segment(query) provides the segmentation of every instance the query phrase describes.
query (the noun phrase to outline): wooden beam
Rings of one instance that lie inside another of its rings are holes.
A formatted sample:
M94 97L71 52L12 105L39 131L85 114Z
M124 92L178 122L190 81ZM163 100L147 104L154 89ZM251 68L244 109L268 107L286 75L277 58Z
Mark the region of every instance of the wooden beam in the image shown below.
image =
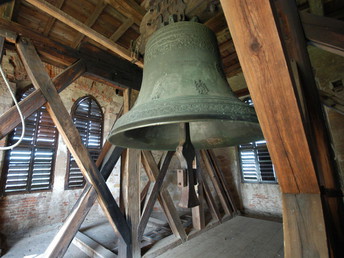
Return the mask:
M344 21L338 20L331 18L315 15L304 12L300 12L300 15L305 35L312 45L333 53L344 56Z
M191 209L192 213L192 224L194 229L198 230L202 230L205 226L205 220L204 199L204 189L202 185L201 170L200 159L201 159L200 155L196 151L196 156L195 161L192 168L196 170L197 183L195 186L196 190L196 194L198 198L200 205L196 206Z
M321 207L321 199L319 195L311 194L282 194L283 214L283 220L284 242L285 242L284 249L285 257L329 257L329 254L327 246L326 232L324 230L325 226L322 222L324 221L323 212L319 207Z
M204 150L200 150L200 154L202 158L202 161L206 168L206 170L211 180L218 195L219 196L220 202L224 210L227 215L231 215L232 214L232 210L230 206L230 204L222 187L211 163L209 157L208 153Z
M55 86L57 91L60 92L62 91L74 81L78 78L86 71L86 67L83 61L81 59L66 69L61 73L51 80ZM31 93L28 97L18 103L25 119L47 102L42 93L40 89L36 89L35 91ZM14 106L1 115L0 120L0 139L2 138L12 131L15 127L21 123L21 121L17 110L15 106Z
M131 88L139 90L141 86L142 76L142 69L127 61L97 47L89 43L82 43L77 51L72 48L61 44L33 31L22 25L2 19L0 19L0 35L5 37L7 41L14 43L17 37L17 34L31 39L35 46L42 61L56 66L62 68L66 68L80 59L84 59L87 66L87 72L83 75L90 79L112 86L116 86L120 88Z
M126 49L116 44L112 41L101 34L95 31L79 21L57 8L45 1L41 0L24 0L26 1L34 6L40 10L45 12L62 22L76 30L82 33L98 43L112 51L121 57L131 62L135 62L139 67L143 67L142 63L133 59L130 55L130 52Z
M12 18L13 12L15 5L15 1L9 1L11 2L4 3L0 5L0 17L4 19L11 20Z
M186 241L187 237L186 233L184 229L178 213L175 207L172 199L167 189L162 188L159 195L158 200L161 206L162 207L167 218L172 231L176 237L180 238L183 242ZM159 173L159 169L154 160L153 154L149 151L142 151L142 163L148 177L151 182L155 182L157 178Z
M282 191L286 193L319 193L319 188L312 159L302 116L298 107L298 101L295 95L292 76L287 63L271 8L268 1L259 4L249 0L242 2L235 0L223 1L224 11L245 77L249 89L254 103L258 118L270 152L272 160L275 166Z
M213 151L211 150L207 150L208 156L212 164L217 177L224 191L228 201L230 204L232 209L236 214L237 210L236 206L233 201L232 195L230 192L230 190L223 173L216 159L216 157Z
M105 0L108 4L121 13L125 16L126 16L132 19L139 26L143 17L146 13L145 9L138 4L133 0L128 0L124 1L118 0Z
M64 223L55 236L44 253L44 257L54 258L57 257L63 257L74 237L78 231L81 225L85 219L88 213L94 204L97 198L97 193L91 184L87 184L84 189L78 200L73 207L67 218L65 219ZM113 150L110 156L109 156L100 172L105 180L109 177L120 156L123 151L122 147L113 147ZM101 157L103 157L107 151L107 146L112 145L106 142L101 152ZM95 165L99 166L102 162L102 159L98 159Z
M133 23L133 19L129 18L128 18L110 37L110 41L111 40L115 42L132 26L134 22Z
M217 205L213 197L210 189L208 185L208 184L204 178L203 172L201 171L200 175L201 181L200 179L200 184L202 185L204 192L206 201L210 212L213 219L214 219L217 221L221 221L221 216Z
M321 187L334 192L340 190L334 167L334 158L331 154L330 138L327 131L326 119L324 116L317 85L313 73L313 69L309 58L305 36L297 8L296 3L280 0L275 1L281 22L281 29L288 55L293 60L292 64L296 62L296 67L293 72L295 81L295 85L298 90L298 96L301 110L304 114L304 118L308 127L310 149L314 162L318 180ZM326 224L328 228L328 236L330 240L333 251L342 249L342 253L344 247L343 218L339 217L340 204L343 198L324 195L323 199L325 214ZM343 28L343 33L342 37L344 37L344 25Z
M51 29L55 22L55 18L50 16L44 28L43 33L44 36L48 36L49 33ZM57 0L55 4L56 8L61 9L65 1L66 0Z
M222 5L236 49L250 93L255 104L255 109L264 135L267 142L270 154L275 167L281 190L284 194L310 194L315 199L320 197L320 191L315 168L311 154L308 131L304 124L302 112L299 107L297 94L294 89L294 79L277 27L271 1L235 0L221 0ZM320 239L321 243L314 241L312 236L300 238L301 243L296 247L292 241L293 235L289 235L294 228L287 226L289 230L284 230L285 250L306 246L306 251L319 257L324 253L328 254L328 249L325 226L323 217L318 215L322 210L321 202L317 202L313 210L318 208L318 213L309 212L306 206L299 206L303 214L308 212L308 217L313 224L303 224L299 222L295 225L295 229L303 227L318 235L316 239ZM284 213L283 221L291 221L295 213ZM284 203L283 210L292 208L291 204ZM305 241L312 241L311 245Z
M106 5L103 1L98 1L98 2L92 14L89 16L84 24L89 27L92 27L100 15L103 11ZM78 46L85 36L84 34L79 34L81 33L77 34L72 45L73 48L75 48Z
M163 181L167 172L169 165L173 156L175 152L173 151L169 151L165 158L163 162L162 168L160 170L158 177L157 177L150 195L148 201L145 206L141 218L138 229L138 235L139 241L141 241L147 224L150 216L153 210L153 208L159 194L163 184Z
M47 109L64 141L86 179L95 189L98 195L98 200L115 232L125 241L127 245L131 245L130 231L127 223L116 202L106 184L103 178L100 174L96 166L92 160L88 151L82 142L78 132L71 119L68 112L64 106L51 80L45 70L44 66L39 57L34 47L30 41L26 39L20 39L17 44L17 48L29 76L36 89L41 89L41 90L47 101Z
M123 172L122 176L125 177L124 184L122 187L123 195L123 199L125 208L125 212L126 218L129 224L131 237L132 241L130 245L125 246L123 242L120 242L119 251L119 257L125 257L140 258L141 256L140 240L138 234L138 227L139 227L141 211L140 206L140 165L140 150L132 149L127 149L125 161L125 169Z

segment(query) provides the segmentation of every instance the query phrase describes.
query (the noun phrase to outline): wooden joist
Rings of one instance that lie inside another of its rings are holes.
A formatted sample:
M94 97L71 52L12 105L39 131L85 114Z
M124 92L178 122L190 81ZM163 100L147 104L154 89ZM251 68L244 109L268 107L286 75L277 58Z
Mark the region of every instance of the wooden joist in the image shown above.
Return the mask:
M344 21L338 20L332 18L320 16L303 12L300 13L300 14L303 27L306 38L310 41L312 45L316 46L325 50L339 55L344 56Z
M110 37L110 41L111 40L115 42L122 36L124 35L124 34L133 24L134 23L132 18L128 18Z
M92 27L100 15L103 11L106 5L103 1L98 1L98 2L93 12L87 19L85 23L86 26L91 27ZM72 47L75 48L77 47L85 36L84 34L77 34L73 41Z
M33 5L40 10L45 12L62 22L76 30L82 33L98 43L112 51L121 57L131 62L135 62L139 67L143 67L143 64L139 61L133 60L128 50L118 45L109 39L82 23L76 19L65 13L59 9L45 1L41 0L24 0Z
M45 62L61 68L65 68L71 65L80 59L84 59L88 70L84 75L85 77L113 86L117 86L120 88L131 88L139 90L141 86L142 76L142 69L133 64L95 46L89 43L82 43L77 51L72 48L61 44L46 37L39 33L35 32L20 24L2 19L0 19L0 36L5 37L7 41L15 43L18 34L19 35L29 38L33 43L41 59Z
M44 36L48 36L49 33L51 29L54 24L56 19L55 18L50 16L44 28L43 33ZM56 8L61 9L65 1L66 0L57 0L55 4Z
M124 15L132 19L138 25L140 25L142 19L146 12L143 7L140 6L136 1L132 0L121 1L119 0L105 0L108 4Z
M78 132L71 119L68 112L64 106L51 80L45 70L44 66L39 57L34 47L30 41L26 39L20 39L17 44L18 51L22 59L27 72L35 88L40 89L47 100L47 109L65 143L75 159L81 171L85 177L92 185L98 194L98 200L104 212L108 218L110 223L117 234L124 240L127 245L131 245L130 231L129 227L115 200L112 195L98 169L92 160L88 151L82 142Z
M57 91L60 92L62 91L86 71L85 63L81 60L77 61L77 62L66 69L61 73L51 80L55 86ZM18 103L21 110L25 118L29 116L47 102L40 89L36 89L35 91L31 93L28 97ZM0 139L7 135L10 132L21 122L18 112L15 106L14 106L1 115L0 120Z

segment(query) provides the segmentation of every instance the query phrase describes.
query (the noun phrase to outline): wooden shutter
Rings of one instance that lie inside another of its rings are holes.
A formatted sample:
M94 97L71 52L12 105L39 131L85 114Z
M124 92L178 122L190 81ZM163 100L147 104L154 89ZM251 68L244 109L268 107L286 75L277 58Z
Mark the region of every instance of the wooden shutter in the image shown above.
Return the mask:
M239 146L240 161L241 165L243 180L245 182L276 182L275 174L272 162L266 145L266 141L258 141L256 142L240 145Z
M3 181L3 189L5 193L29 192L43 190L47 190L51 189L54 165L57 146L57 138L58 134L55 126L44 106L25 119L25 126L26 126L24 138L20 145L12 150L8 151L7 150L3 173L5 177ZM11 145L18 141L22 132L22 125L18 125L10 135L8 140L8 144ZM20 99L21 100L28 96L32 92L35 90L31 88L25 92Z
M100 106L98 102L91 96L86 96L76 101L76 102L72 109L72 115L74 123L80 134L83 143L87 148L93 160L96 161L100 153L101 148L102 144L103 122L103 114ZM84 186L85 180L72 155L69 152L69 161L67 169L68 170L66 184L66 189L79 188Z

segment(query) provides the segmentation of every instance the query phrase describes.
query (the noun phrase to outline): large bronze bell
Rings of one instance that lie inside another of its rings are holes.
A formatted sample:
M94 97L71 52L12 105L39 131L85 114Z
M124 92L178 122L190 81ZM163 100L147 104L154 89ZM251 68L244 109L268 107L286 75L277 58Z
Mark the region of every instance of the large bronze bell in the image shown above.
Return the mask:
M130 148L156 150L175 150L179 142L179 124L189 122L191 141L195 149L206 149L240 144L263 138L254 109L236 98L229 87L223 71L216 39L214 33L204 25L194 22L177 22L163 27L153 34L146 46L143 79L141 90L137 100L133 108L119 119L109 137L109 141L116 145Z

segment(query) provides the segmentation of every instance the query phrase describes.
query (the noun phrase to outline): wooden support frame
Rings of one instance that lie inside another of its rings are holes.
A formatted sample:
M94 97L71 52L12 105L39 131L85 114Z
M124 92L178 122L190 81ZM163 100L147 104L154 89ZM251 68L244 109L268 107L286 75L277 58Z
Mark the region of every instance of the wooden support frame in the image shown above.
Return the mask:
M98 169L92 160L86 148L82 143L80 136L71 119L48 75L45 70L43 65L34 47L28 39L19 39L17 46L18 51L22 59L29 76L35 88L40 89L48 102L47 109L70 151L73 155L80 169L85 177L93 186L98 194L98 200L116 233L124 240L127 245L131 245L130 230L127 223L116 202L110 192L102 176L100 176Z
M47 22L45 27L43 31L43 35L48 36L49 33L51 29L54 24L56 19L53 17L49 17L49 20ZM56 5L55 3L56 8L61 9L65 1L66 0L57 0Z
M156 201L163 184L163 181L167 172L169 164L175 152L173 151L169 151L166 156L164 160L158 176L156 179L155 183L147 202L144 208L140 221L138 228L138 238L140 242L142 238L142 237L150 216L153 210L154 205Z
M93 12L88 18L85 23L86 26L91 27L96 21L100 15L103 11L106 5L103 1L98 1L98 2ZM73 42L72 47L75 48L78 46L85 36L84 34L77 34Z
M181 239L183 243L186 241L187 237L186 233L173 202L173 201L168 191L163 187L160 191L158 198L158 200L165 213L172 231L176 237ZM159 173L159 169L154 160L153 154L149 151L142 151L142 163L148 177L151 182L155 182L157 179Z
M59 9L45 1L41 0L24 0L26 1L34 6L40 10L45 12L62 22L92 39L98 43L109 49L121 57L131 62L133 62L140 67L144 67L143 66L142 62L133 60L128 50L116 44L112 41L74 18L65 13Z
M195 162L194 162L195 167L192 169L196 169L196 172L197 184L195 185L196 191L197 196L200 204L198 206L194 207L191 209L192 213L192 218L193 228L197 230L201 230L205 228L205 220L204 199L204 189L202 183L201 177L200 156L196 153Z
M82 223L85 219L88 213L95 202L97 198L97 194L91 184L87 184L84 189L78 200L72 209L72 210L62 226L44 253L44 257L54 258L57 257L63 257L74 237L77 233ZM110 156L109 156L100 172L105 180L106 181L112 171L118 160L123 150L122 148L118 147L114 147L112 152ZM108 150L107 146L111 145L107 142L106 142L97 161L96 164L98 167L102 162L102 158Z
M63 69L71 65L80 59L84 60L87 70L84 74L85 77L120 89L131 88L138 90L140 89L142 80L142 69L126 60L122 59L87 42L81 43L78 50L76 50L68 46L63 45L31 30L24 26L14 22L0 19L0 35L6 38L6 42L15 43L18 35L28 38L32 41L42 61L53 65Z
M340 188L334 167L334 159L331 151L330 140L322 107L318 89L314 78L313 71L309 56L307 50L307 42L306 44L307 31L313 35L322 38L325 34L326 40L332 41L334 45L338 47L341 40L344 51L344 22L338 22L335 20L321 17L305 13L299 13L297 9L296 3L277 0L275 4L280 17L281 29L288 55L291 60L290 63L295 66L293 73L295 81L298 87L298 95L300 103L308 128L306 128L309 132L309 142L311 149L319 184L325 190L335 192L340 192ZM323 191L322 198L327 229L332 251L338 254L344 252L344 226L339 211L343 209L341 197L326 195ZM325 30L328 26L332 29ZM339 37L340 31L342 35ZM318 30L318 33L313 32Z
M77 62L66 69L61 73L51 80L55 86L57 91L60 92L62 91L74 81L78 78L86 71L86 67L85 63L81 60L77 61ZM29 116L47 102L40 89L36 89L35 91L26 98L18 103L20 108L22 111L25 118ZM19 115L15 106L14 106L1 115L0 120L0 139L2 138L12 131L21 121Z
M319 200L320 192L315 165L313 161L308 131L304 123L304 118L298 102L298 97L295 91L295 83L290 65L286 56L277 27L271 2L267 0L258 2L250 0L221 0L222 5L236 49L255 107L262 130L268 145L270 154L276 169L279 182L284 198L288 195L293 195L297 198L302 198L307 203L311 203L315 199ZM321 257L328 257L329 251L327 242L325 226L321 202L317 201L315 205L318 212L314 213L308 211L306 206L300 206L296 212L301 214L302 220L297 221L296 227L289 227L284 231L285 247L286 253L292 257L301 257L306 252ZM295 221L296 214L287 212L293 206L284 201L283 211L284 223ZM295 246L291 240L297 236L301 245ZM292 230L305 227L307 234ZM309 233L317 237L308 237ZM313 221L311 226L307 221Z
M222 187L218 177L215 172L213 167L210 161L208 154L205 150L200 150L200 155L204 164L206 168L206 170L210 178L219 197L220 201L225 213L226 214L230 216L232 215L233 211L228 200L226 196L226 194Z

